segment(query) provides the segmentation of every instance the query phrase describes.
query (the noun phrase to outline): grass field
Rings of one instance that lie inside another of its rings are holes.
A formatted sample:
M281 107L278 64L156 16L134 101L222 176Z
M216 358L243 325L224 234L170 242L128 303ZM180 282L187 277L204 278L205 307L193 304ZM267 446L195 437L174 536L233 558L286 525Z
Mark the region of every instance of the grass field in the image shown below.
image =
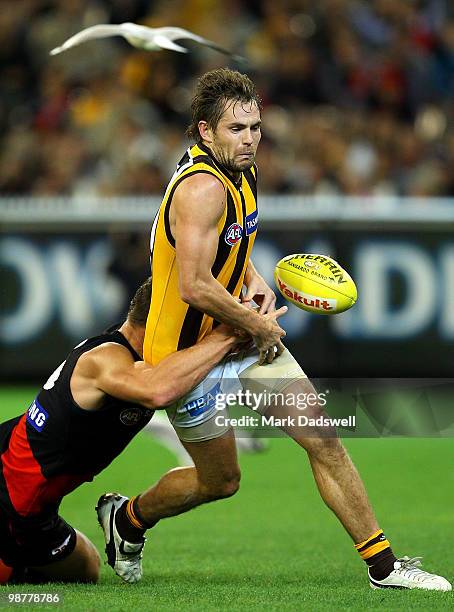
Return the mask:
M199 508L185 515L161 522L150 535L145 549L144 578L138 585L123 585L109 567L104 564L99 586L64 586L60 585L3 587L0 593L4 603L7 592L59 592L64 602L57 609L72 610L208 610L360 610L453 609L453 593L428 593L412 591L373 591L369 588L364 568L348 537L319 499L304 452L288 440L273 439L268 453L241 457L243 474L241 490L235 497ZM348 440L346 444L364 479L380 522L398 555L424 556L424 568L454 579L454 554L452 544L454 505L453 442L448 439L373 440ZM115 489L127 495L135 494L152 483L166 470L175 465L175 457L144 435L139 435L121 457L92 483L85 485L64 500L61 513L71 524L86 534L102 550L103 542L93 508L100 493ZM1 388L0 395L2 420L24 411L36 391L31 388ZM40 605L39 609L56 609Z

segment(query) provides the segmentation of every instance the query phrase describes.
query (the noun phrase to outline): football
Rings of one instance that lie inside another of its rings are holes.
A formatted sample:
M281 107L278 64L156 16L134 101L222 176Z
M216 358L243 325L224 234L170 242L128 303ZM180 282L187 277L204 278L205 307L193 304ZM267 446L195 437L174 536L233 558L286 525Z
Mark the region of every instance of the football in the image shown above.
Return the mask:
M317 254L293 254L285 257L278 262L275 268L274 276L277 287L284 298L305 311L321 314L336 314L346 311L354 305L357 299L357 291L355 283L348 273L334 260L328 256Z

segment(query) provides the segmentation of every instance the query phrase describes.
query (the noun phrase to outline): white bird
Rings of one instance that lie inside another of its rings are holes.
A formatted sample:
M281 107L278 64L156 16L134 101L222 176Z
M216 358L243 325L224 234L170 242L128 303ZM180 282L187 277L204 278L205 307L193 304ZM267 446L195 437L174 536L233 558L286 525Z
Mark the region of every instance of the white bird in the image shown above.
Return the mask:
M219 52L230 56L237 61L244 61L244 58L235 54L211 41L189 31L178 27L170 27L152 28L128 22L114 25L102 24L86 28L68 39L62 45L51 50L49 55L56 55L80 44L86 41L114 36L123 36L132 46L149 51L159 51L162 49L167 49L183 53L187 53L190 50L175 43L174 40L185 39L190 39Z

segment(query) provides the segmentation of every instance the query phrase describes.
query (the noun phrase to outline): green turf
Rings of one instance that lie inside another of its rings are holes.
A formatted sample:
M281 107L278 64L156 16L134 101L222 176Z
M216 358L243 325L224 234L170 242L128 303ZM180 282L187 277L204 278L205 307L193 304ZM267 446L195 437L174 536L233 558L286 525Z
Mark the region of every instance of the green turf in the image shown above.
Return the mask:
M349 538L320 500L315 488L304 452L287 440L273 439L267 454L241 457L243 475L241 490L235 497L199 508L185 515L161 522L150 535L145 551L143 581L136 585L123 585L108 566L103 566L100 583L96 586L3 587L0 592L3 599L6 592L59 592L64 600L58 609L71 610L178 610L357 610L448 609L454 606L453 594L400 591L372 591L368 585L363 565L353 548ZM425 567L453 579L452 529L454 501L454 482L452 440L403 439L383 440L346 440L351 454L364 479L380 522L397 554L424 555ZM83 486L64 501L61 513L68 521L88 535L101 551L103 542L93 508L100 493L114 489L128 495L139 492L176 463L173 456L144 435L139 435L121 457L92 483ZM35 392L31 388L13 389L2 388L0 392L1 418L7 418L25 409Z

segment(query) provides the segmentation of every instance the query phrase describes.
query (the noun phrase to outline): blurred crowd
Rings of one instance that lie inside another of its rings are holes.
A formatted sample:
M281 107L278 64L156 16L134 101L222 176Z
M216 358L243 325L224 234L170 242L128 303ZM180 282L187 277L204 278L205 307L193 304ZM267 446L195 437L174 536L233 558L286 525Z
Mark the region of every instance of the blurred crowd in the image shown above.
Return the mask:
M82 28L99 23L135 22L153 27L171 25L191 29L248 58L247 65L229 64L248 73L255 80L263 101L263 136L258 155L261 193L439 196L454 196L454 3L450 0L86 0L22 0L4 3L0 12L0 191L5 194L61 195L101 195L160 194L188 143L184 135L192 92L197 77L209 69L226 65L226 56L184 41L192 53L182 54L166 51L151 53L136 50L119 37L94 41L52 58L48 51Z

